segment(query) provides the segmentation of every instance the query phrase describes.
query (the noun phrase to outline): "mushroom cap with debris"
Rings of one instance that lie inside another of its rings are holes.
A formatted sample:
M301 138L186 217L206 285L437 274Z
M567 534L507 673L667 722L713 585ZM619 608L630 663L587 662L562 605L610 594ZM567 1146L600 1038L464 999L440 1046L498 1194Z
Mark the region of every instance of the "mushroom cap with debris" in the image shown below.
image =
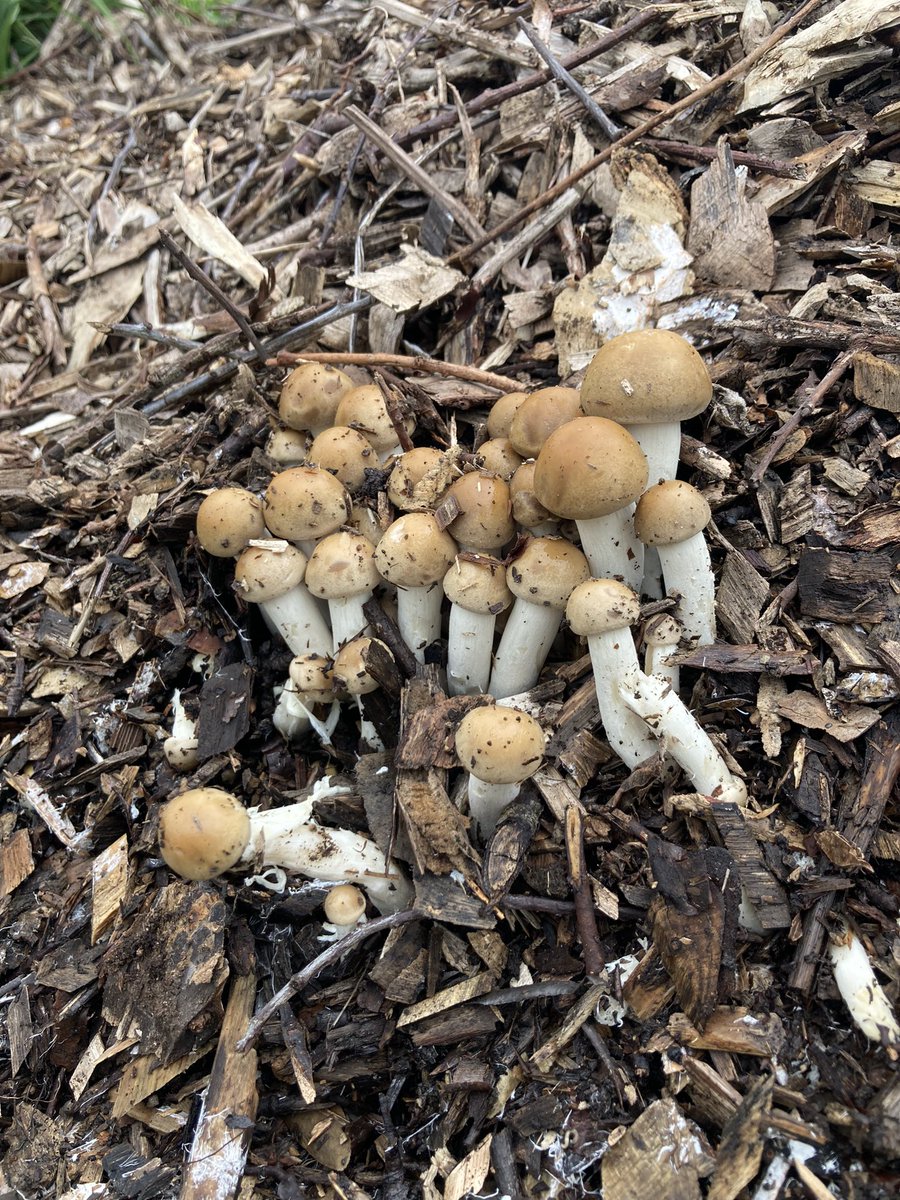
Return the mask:
M476 778L486 783L509 784L519 783L530 777L540 768L544 750L544 737L539 723L528 714L515 709L497 705L486 705L471 710L462 719L455 733L456 752L462 766Z

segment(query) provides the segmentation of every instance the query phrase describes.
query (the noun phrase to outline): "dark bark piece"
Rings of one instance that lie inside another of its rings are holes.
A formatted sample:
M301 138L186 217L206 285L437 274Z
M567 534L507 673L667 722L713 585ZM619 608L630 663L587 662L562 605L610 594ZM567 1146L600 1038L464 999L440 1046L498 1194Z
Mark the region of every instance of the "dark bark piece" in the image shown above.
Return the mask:
M491 904L496 905L504 898L523 868L526 856L539 826L543 807L541 799L533 783L525 781L516 800L510 807L492 835L486 848L482 873L482 881Z
M427 953L423 945L422 925L415 924L396 931L389 935L384 949L369 973L369 978L383 990L387 999L407 1005L414 1003L419 997L424 987Z
M879 504L870 507L849 520L841 531L839 544L861 550L876 550L892 547L896 557L896 548L900 538L900 506L893 504Z
M198 751L201 761L233 749L249 730L253 679L253 671L247 664L233 663L216 671L204 684L201 695L198 725Z
M414 1045L422 1047L444 1045L453 1045L486 1036L494 1031L498 1020L488 1007L473 1005L459 1005L450 1012L424 1019L409 1030L409 1035Z
M734 859L741 882L764 929L768 930L788 927L792 921L785 891L766 866L760 845L754 836L743 812L737 804L714 800L711 804L711 812L727 849Z
M396 764L398 768L413 770L433 767L450 768L458 765L450 736L464 715L473 708L481 706L488 702L482 697L449 697L437 695L429 698L427 705L416 702L416 707L406 706L401 737L396 751Z
M798 809L805 814L817 825L826 825L830 818L832 799L832 772L827 769L818 755L808 753L804 760L800 781L794 792L793 802Z
M810 549L801 554L798 565L798 583L801 612L809 618L856 624L876 623L884 620L896 611L897 603L889 583L894 569L888 555L831 551L824 549Z
M116 1196L132 1200L159 1200L171 1194L171 1189L177 1173L170 1168L162 1166L158 1158L148 1159L136 1151L129 1142L115 1146L102 1157L103 1169Z
M482 929L493 928L497 920L485 907L483 901L465 891L448 876L440 876L429 874L416 881L416 908L433 919L447 923Z
M716 1165L706 1200L734 1200L744 1187L751 1182L758 1172L765 1142L761 1133L761 1120L771 1110L774 1076L764 1075L753 1083L735 1112L725 1123L717 1153Z
M869 1107L868 1114L872 1122L867 1132L866 1140L876 1153L888 1161L897 1161L900 1157L900 1077L897 1077L877 1095Z
M733 645L725 643L715 643L678 654L673 661L678 665L715 672L747 673L778 677L810 675L815 661L809 653L801 650L769 650L756 645Z

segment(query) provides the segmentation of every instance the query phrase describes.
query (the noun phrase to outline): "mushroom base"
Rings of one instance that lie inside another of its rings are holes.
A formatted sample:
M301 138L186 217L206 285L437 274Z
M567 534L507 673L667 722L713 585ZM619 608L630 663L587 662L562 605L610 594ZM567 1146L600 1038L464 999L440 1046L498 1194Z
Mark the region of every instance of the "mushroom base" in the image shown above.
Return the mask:
M611 749L632 769L655 754L658 748L656 739L644 720L623 705L620 693L620 683L630 672L638 672L638 658L630 628L626 627L587 637L592 665L599 709L606 737Z
M478 834L482 841L486 841L494 831L503 811L518 795L521 787L520 783L503 784L486 782L469 775L468 793L470 814L476 826Z

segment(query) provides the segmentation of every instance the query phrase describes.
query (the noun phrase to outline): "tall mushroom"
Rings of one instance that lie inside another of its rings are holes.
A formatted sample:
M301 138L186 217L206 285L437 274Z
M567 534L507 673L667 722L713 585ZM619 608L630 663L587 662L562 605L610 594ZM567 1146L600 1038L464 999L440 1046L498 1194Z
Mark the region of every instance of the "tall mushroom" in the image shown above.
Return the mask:
M368 622L362 608L381 579L375 561L375 547L369 539L358 533L340 531L329 535L318 542L307 564L305 583L313 595L327 600L331 619L334 650L363 632Z
M257 604L270 627L280 635L294 654L303 654L311 651L327 655L332 651L332 634L315 601L303 583L307 560L302 551L284 541L273 541L265 545L247 547L235 563L235 587L246 601Z
M512 603L513 598L507 584L505 569L500 561L489 556L458 557L443 578L443 591L451 603L448 632L447 674L449 695L479 694L487 691L490 675L496 617Z
M375 562L381 576L397 586L398 623L401 635L419 662L424 662L425 648L440 637L442 590L441 582L458 549L451 536L440 528L432 513L410 512L400 517L389 526L378 543L375 553Z
M496 705L487 705L470 710L461 720L455 732L456 753L461 764L469 773L468 791L470 812L482 839L487 839L493 831L504 808L518 795L522 783L540 768L544 750L544 738L540 725L529 715L515 709Z

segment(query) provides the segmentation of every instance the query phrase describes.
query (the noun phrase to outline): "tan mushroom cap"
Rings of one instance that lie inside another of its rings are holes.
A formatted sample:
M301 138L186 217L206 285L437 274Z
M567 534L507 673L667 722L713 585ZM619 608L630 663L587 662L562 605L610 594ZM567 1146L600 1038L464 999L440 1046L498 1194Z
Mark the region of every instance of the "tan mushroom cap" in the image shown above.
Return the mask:
M323 904L324 913L327 921L333 925L343 927L355 925L365 913L366 901L364 894L360 889L351 884L340 884L331 889Z
M601 417L579 417L561 426L548 437L537 459L534 480L536 497L555 516L576 520L585 520L615 512L636 500L646 486L648 475L647 460L634 438L619 424Z
M634 519L635 533L645 545L660 546L672 545L687 540L703 530L711 519L711 508L704 496L693 486L683 481L667 480L653 486L642 495L635 510Z
M347 426L335 425L319 433L312 442L307 457L308 464L330 471L347 488L355 490L361 487L365 480L365 468L378 468L378 461L375 449L369 440L360 432Z
M515 596L537 606L564 609L572 590L590 577L590 567L584 554L571 543L561 538L532 538L527 543L522 552L507 568L507 583Z
M457 558L445 575L443 581L443 590L449 601L468 611L481 614L498 614L512 605L513 597L506 580L506 572L501 561L489 556L481 556L476 559Z
M432 514L414 512L405 514L392 523L384 533L376 548L375 555L376 566L382 578L403 588L428 587L442 578L457 554L457 547L452 537L440 527Z
M398 445L398 435L387 409L381 390L376 384L355 387L341 398L334 419L335 424L349 426L360 431L378 452L384 454ZM405 418L403 423L408 433L412 433L416 423L410 418Z
M299 364L285 379L279 401L279 414L284 424L299 431L333 424L336 410L342 395L355 387L354 381L344 372L333 366L319 363L308 362Z
M704 411L712 398L712 383L704 361L695 349L680 335L665 329L646 329L617 336L603 345L588 366L581 388L581 407L586 414L606 417L627 424L667 423L686 420Z
M381 537L383 530L375 510L364 503L354 503L346 524L366 538L375 545Z
M402 511L418 511L435 506L443 495L449 483L446 455L434 447L417 447L402 454L396 459L387 483L387 495L392 504Z
M522 463L509 482L513 517L516 524L526 529L530 529L554 519L552 514L541 504L534 492L534 476L536 464L533 460Z
M307 563L305 579L307 588L315 595L328 600L349 598L372 590L381 581L375 562L375 546L363 534L341 531L323 538L316 546Z
M544 749L544 738L540 725L530 715L514 709L496 705L489 705L472 709L464 716L456 730L455 739L457 756L462 766L478 779L488 783L510 784L521 782L533 775L541 765Z
M481 461L484 470L497 475L508 482L523 461L522 457L513 447L508 438L494 438L483 442L478 448L476 452Z
M257 604L276 599L290 591L303 581L307 564L306 555L296 547L285 543L276 549L261 547L248 547L239 557L235 565L235 585L245 600Z
M390 651L385 642L368 637L359 637L345 643L334 657L333 674L336 685L349 695L366 695L378 689L380 683L368 672L367 653L374 642L390 656Z
M528 399L528 393L522 392L510 392L501 396L494 402L487 419L487 431L490 438L508 438L510 425L516 412L523 402Z
M460 513L447 527L459 545L479 551L488 552L498 549L512 539L515 533L515 526L512 518L510 492L506 481L495 475L474 471L457 478L447 492L445 498L453 497L459 505Z
M590 579L575 588L569 598L566 608L566 615L572 631L581 636L591 637L605 632L628 628L638 621L640 610L639 597L628 587L619 581L607 579Z
M327 471L316 467L293 467L275 475L267 488L264 506L266 524L274 535L292 541L304 541L321 537L333 532L346 522L351 508L350 499L342 483Z
M235 797L221 789L210 787L189 790L171 798L161 809L159 821L159 847L163 859L173 871L188 880L205 880L218 876L236 864L242 856L250 838L250 823L247 811Z
M306 431L297 430L285 427L272 430L266 443L265 450L266 455L280 465L287 466L300 465L306 458L309 445L309 439Z
M200 505L196 517L196 530L199 544L210 554L216 557L236 557L247 545L249 541L266 537L266 531L262 502L248 490L238 487L223 487L207 495Z
M536 457L549 435L562 425L581 415L580 396L577 389L558 386L540 389L530 395L518 409L510 425L509 438L514 448L526 458Z
M334 680L331 660L320 654L312 652L295 656L291 661L289 668L289 678L301 702L318 703L325 703L334 699Z

